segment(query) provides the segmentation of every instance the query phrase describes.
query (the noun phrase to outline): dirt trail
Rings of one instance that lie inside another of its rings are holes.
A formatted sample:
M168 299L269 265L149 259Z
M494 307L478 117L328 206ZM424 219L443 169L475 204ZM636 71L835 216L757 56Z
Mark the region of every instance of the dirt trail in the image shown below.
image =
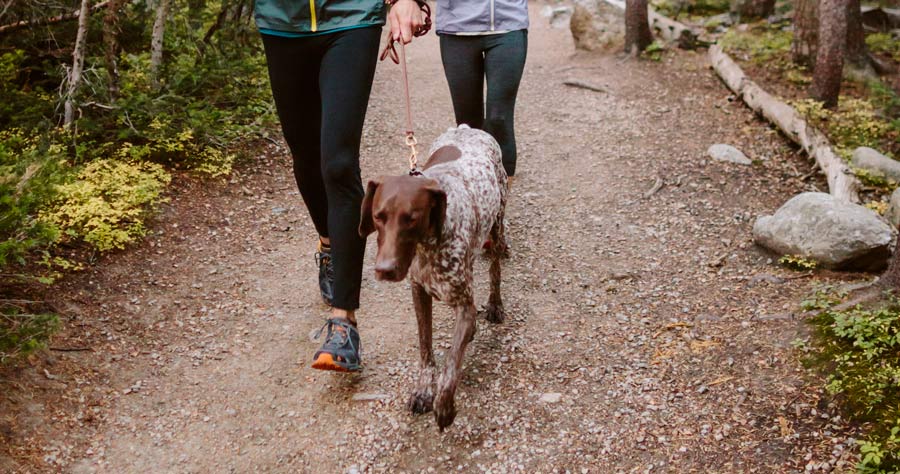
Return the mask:
M313 229L293 184L284 151L273 146L227 184L179 189L147 245L111 259L72 285L68 337L101 340L95 352L55 354L55 366L71 379L44 382L41 390L57 393L77 415L54 411L17 391L22 425L30 418L47 420L57 434L35 455L57 469L81 473L168 472L791 472L841 456L844 439L829 424L789 345L803 330L795 305L811 283L778 268L748 240L752 221L807 185L800 178L810 167L739 104L732 104L698 53L668 53L662 62L622 61L612 55L576 55L567 30L550 29L534 9L528 61L517 113L521 161L509 211L512 256L504 266L504 294L510 318L500 327L481 322L467 357L455 425L440 435L430 415L412 416L403 409L417 363L416 328L407 285L374 282L369 245L360 318L366 368L362 375L346 376L309 370L308 361L317 345L308 338L328 314L317 297ZM404 171L397 68L384 62L377 73L362 150L364 177ZM418 40L408 51L420 142L427 144L451 123L452 113L435 36ZM716 142L735 144L758 162L749 167L709 162L704 150ZM445 306L436 306L436 350L449 348L451 320ZM567 77L605 86L607 94L565 87ZM479 302L485 299L485 262L479 262Z

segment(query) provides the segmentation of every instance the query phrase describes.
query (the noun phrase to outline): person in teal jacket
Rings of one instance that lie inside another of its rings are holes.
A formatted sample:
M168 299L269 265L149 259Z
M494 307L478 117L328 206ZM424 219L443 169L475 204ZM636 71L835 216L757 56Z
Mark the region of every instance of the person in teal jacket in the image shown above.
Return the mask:
M358 233L361 201L364 195L359 168L359 153L362 130L375 69L380 38L386 15L391 16L392 38L409 43L415 31L423 24L422 13L414 0L397 0L390 9L380 0L255 0L255 19L262 36L273 95L284 136L292 154L294 175L301 195L319 236L317 259L319 267L319 285L323 300L332 307L331 317L326 321L327 335L322 346L313 357L313 368L348 372L361 370L360 340L355 313L358 308L365 241Z

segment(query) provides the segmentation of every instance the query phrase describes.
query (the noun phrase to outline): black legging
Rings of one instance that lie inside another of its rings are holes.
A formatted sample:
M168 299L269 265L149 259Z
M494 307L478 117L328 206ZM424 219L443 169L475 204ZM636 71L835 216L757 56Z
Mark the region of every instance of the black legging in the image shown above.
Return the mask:
M441 55L445 73L449 86L457 124L467 124L474 128L483 129L492 135L500 144L504 168L509 176L515 175L517 153L514 130L514 112L516 97L525 64L527 47L527 30L518 30L503 34L468 36L445 34L440 35ZM484 100L484 83L486 77L487 83L487 101Z
M309 37L291 38L263 35L263 39L273 95L285 138L292 152L294 174L299 190L319 235L330 238L334 270L334 307L349 310L358 309L365 240L359 236L360 207L363 194L359 165L359 152L362 130L375 70L381 27L367 27Z

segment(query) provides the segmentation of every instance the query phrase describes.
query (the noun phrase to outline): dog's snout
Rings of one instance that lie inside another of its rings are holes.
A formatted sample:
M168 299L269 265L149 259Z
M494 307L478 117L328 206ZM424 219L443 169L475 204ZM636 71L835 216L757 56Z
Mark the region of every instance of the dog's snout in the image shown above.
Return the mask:
M375 268L376 277L378 280L395 281L398 279L398 265L396 260L384 260L376 263Z

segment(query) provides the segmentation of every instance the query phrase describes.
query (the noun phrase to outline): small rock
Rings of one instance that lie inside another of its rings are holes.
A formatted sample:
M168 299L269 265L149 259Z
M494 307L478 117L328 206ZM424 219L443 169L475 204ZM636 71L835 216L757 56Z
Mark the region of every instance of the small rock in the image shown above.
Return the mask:
M752 161L742 152L733 146L725 144L715 144L710 146L707 152L711 158L715 160L734 163L744 165L751 165Z
M860 147L855 149L852 155L851 161L854 166L868 170L877 172L888 178L896 181L900 181L900 161L895 160L869 147Z
M540 398L540 402L551 403L559 403L562 398L562 393L544 393Z
M884 268L891 254L895 231L874 212L862 206L842 201L826 193L807 192L793 197L771 216L760 217L753 226L753 236L756 243L782 255L798 255L815 261L825 268L876 271Z

